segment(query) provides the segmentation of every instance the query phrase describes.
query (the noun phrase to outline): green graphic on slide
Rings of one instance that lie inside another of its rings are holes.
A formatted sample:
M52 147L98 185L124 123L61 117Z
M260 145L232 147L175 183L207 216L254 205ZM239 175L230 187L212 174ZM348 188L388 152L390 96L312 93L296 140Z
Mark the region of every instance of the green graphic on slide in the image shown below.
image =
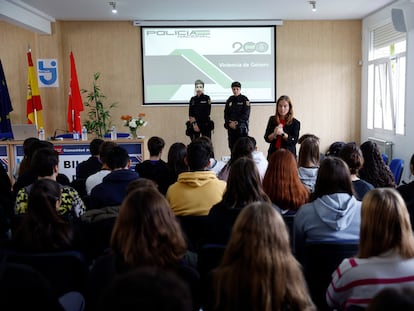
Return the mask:
M168 100L170 100L173 96L179 89L182 85L151 85L146 88L147 97L152 99L151 100L158 102L162 102Z
M230 77L223 72L216 66L203 56L191 49L177 49L173 51L172 50L171 55L181 55L197 68L211 79L217 84L218 84L224 88L228 88L232 81Z

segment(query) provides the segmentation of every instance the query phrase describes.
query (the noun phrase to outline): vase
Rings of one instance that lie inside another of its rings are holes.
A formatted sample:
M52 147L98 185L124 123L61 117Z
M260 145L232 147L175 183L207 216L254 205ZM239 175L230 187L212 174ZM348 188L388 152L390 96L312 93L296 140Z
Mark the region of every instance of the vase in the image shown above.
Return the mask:
M136 128L134 129L130 129L130 134L132 139L136 139L137 137L137 129Z

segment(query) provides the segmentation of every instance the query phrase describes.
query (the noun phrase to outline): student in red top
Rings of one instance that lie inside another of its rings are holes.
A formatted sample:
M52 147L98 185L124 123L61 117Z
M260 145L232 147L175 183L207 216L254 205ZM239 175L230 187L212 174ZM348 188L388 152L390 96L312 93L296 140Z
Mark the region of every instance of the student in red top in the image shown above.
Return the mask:
M269 143L268 155L268 159L273 152L281 148L291 151L296 158L296 146L299 136L300 126L300 122L294 118L293 106L291 100L287 95L283 95L277 100L276 107L276 112L274 116L270 116L266 129L264 137L265 141Z

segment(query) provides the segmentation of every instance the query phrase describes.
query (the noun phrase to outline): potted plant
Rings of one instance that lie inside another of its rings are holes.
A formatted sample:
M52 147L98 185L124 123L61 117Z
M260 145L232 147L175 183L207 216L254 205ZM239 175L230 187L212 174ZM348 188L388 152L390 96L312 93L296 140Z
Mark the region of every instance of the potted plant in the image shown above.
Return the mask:
M110 112L112 108L116 107L117 103L112 103L109 105L105 105L106 96L102 92L98 84L98 80L100 76L100 72L96 72L93 77L93 87L92 92L84 89L81 90L82 93L87 93L87 102L84 102L84 105L89 108L88 116L89 120L85 121L83 125L84 125L89 133L95 133L98 137L102 138L105 134L109 132L112 124Z

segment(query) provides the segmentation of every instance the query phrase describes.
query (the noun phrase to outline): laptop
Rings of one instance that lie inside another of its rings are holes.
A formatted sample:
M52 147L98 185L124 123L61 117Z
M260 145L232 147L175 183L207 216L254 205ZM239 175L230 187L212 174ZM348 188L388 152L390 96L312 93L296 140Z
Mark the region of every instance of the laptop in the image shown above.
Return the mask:
M33 137L38 137L38 133L37 130L36 125L32 124L13 124L11 125L13 133L14 139L15 140L25 140L26 138Z

